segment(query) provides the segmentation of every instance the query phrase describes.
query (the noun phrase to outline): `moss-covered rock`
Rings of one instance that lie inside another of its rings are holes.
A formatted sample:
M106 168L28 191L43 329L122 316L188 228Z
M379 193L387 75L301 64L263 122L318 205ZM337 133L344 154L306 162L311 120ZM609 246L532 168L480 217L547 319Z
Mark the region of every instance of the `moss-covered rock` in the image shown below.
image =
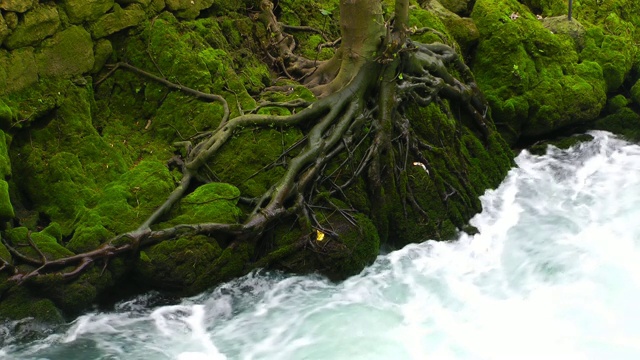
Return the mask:
M3 16L7 26L10 30L15 30L17 27L19 23L19 19L17 13L13 12L7 12L9 13L4 13Z
M34 6L34 0L4 0L0 5L0 9L12 12L23 13L30 9Z
M472 69L493 110L493 117L502 133L512 144L521 136L539 136L563 127L595 119L606 103L605 91L609 88L605 79L605 72L600 63L585 58L580 63L577 51L579 47L574 37L551 33L526 7L514 0L477 0L472 15L482 35ZM585 50L589 48L587 38ZM511 14L519 14L517 18Z
M450 11L459 15L464 16L468 14L473 5L473 0L438 0L442 5L444 7Z
M306 233L287 224L279 225L272 234L271 248L261 258L256 265L260 267L268 267L301 274L318 272L336 281L345 279L358 273L365 267L373 262L379 254L380 246L380 240L377 228L369 218L362 214L357 214L348 217L335 211L321 211L316 214L321 225L339 236L324 233L322 230L314 229ZM331 199L331 204L347 205L336 199Z
M630 93L631 99L635 104L639 104L640 106L640 80L638 80L632 87L630 90Z
M58 29L60 25L60 19L56 5L46 4L41 4L25 14L23 19L7 38L4 42L5 46L10 49L14 49L27 46L34 45L38 43L47 37L53 35Z
M79 24L85 21L95 21L113 7L114 0L63 0L61 3L62 7L65 11L71 23L75 24Z
M2 44L4 40L11 32L2 14L0 14L0 45Z
M207 285L210 286L214 283L201 278L206 277L209 272L213 271L215 261L222 255L222 250L215 239L205 236L193 236L195 237L183 238L163 242L144 250L136 264L136 273L137 281L154 288L192 294L205 289Z
M89 33L80 26L73 26L65 30L57 33L51 38L44 41L41 46L35 54L36 62L39 76L70 77L80 75L92 69L94 64L93 42Z
M596 121L595 126L596 129L609 131L619 135L630 141L636 142L640 142L640 114L629 108L625 107L612 114L606 116Z
M124 29L140 24L146 17L146 13L139 4L133 4L123 9L117 4L113 4L113 11L100 17L95 23L91 24L90 29L92 35L94 39L99 39L117 32Z
M64 322L62 314L51 300L33 295L29 290L24 287L13 287L5 296L2 300L2 306L0 306L0 319L18 320L28 318L34 318L45 323L59 324Z
M214 0L165 0L166 5L169 10L175 12L178 17L186 19L195 19L199 15L201 10L209 8L214 2Z
M15 247L20 249L23 254L39 261L39 253L29 245L29 237L40 251L50 260L58 259L67 256L73 255L73 253L65 248L61 243L62 237L62 231L59 224L55 223L51 223L48 227L39 232L30 232L30 230L24 227L20 227L6 230L4 234L9 242Z
M466 1L456 1L460 5L464 5L464 10L460 8L456 11L443 7L446 4L440 2L437 0L430 0L423 2L422 6L431 13L439 17L446 28L446 33L450 34L454 37L456 41L461 47L463 53L468 53L477 43L479 39L479 32L475 24L472 19L460 17L457 13L462 13L466 12ZM429 24L414 24L417 27L429 26ZM454 5L452 0L450 5Z
M568 149L576 145L593 140L593 136L586 134L580 134L567 137L563 137L556 139L550 139L552 140L538 142L527 149L533 154L540 155L545 155L549 146L553 146L560 149Z
M91 70L92 73L95 73L101 70L106 63L109 58L113 55L113 49L112 45L110 41L105 39L100 39L96 41L93 49L95 60L93 67Z
M619 94L617 95L612 97L608 99L607 104L607 111L610 113L614 113L621 109L625 107L629 104L629 100L623 95Z
M181 199L178 205L173 211L170 221L166 222L165 225L208 223L238 223L239 219L243 212L235 206L240 196L240 191L234 186L224 183L210 183L198 187L195 191Z
M0 97L0 127L4 128L14 120L14 116L13 111Z
M8 52L0 49L0 95L22 90L38 81L38 72L33 70L37 68L35 60L33 48L29 47Z

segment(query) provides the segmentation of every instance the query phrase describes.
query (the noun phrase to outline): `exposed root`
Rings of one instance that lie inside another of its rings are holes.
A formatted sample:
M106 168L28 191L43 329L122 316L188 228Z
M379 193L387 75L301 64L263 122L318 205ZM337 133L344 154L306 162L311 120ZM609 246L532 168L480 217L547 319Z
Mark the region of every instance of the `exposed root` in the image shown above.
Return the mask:
M49 259L28 235L28 243L39 257L29 257L3 239L15 263L26 264L36 269L25 271L4 259L0 259L0 271L9 273L13 281L21 283L45 274L58 274L65 280L74 279L95 263L107 266L109 259L164 241L197 234L214 235L223 234L232 239L230 247L245 241L258 241L267 229L283 218L297 218L305 231L319 231L338 241L340 234L316 218L316 211L338 212L352 227L358 224L348 210L342 209L325 196L316 196L322 191L332 196L342 196L355 181L365 176L374 202L382 198L380 192L388 176L405 177L409 163L418 162L434 178L435 172L422 151L433 151L436 147L419 140L403 112L402 102L409 101L425 106L442 98L451 99L462 105L486 139L490 133L484 118L487 106L474 81L470 71L451 47L443 44L425 45L403 40L409 29L401 26L394 30L382 46L391 53L376 58L344 53L340 49L332 60L320 63L303 59L294 54L295 40L283 31L284 26L273 16L271 1L262 0L262 16L271 35L270 58L292 76L315 74L304 81L325 95L315 102L263 103L257 107L277 106L297 110L293 115L281 116L250 113L230 118L227 101L220 95L208 94L174 83L124 62L113 64L107 76L119 69L131 71L146 78L203 100L221 102L225 111L217 128L175 144L185 149L186 155L173 161L183 172L182 180L164 202L136 230L116 236L94 250L57 259ZM231 141L233 133L243 127L284 127L303 123L309 129L301 140L293 146L300 151L289 159L286 155L294 148L285 149L276 162L286 161L285 172L260 198L242 200L255 207L240 224L211 223L181 224L169 228L153 230L153 226L183 197L195 178L201 176L220 149ZM411 207L428 222L427 212L418 202L409 184L404 194ZM327 164L346 152L346 158L329 172ZM458 80L447 70L453 66L463 77ZM309 238L316 251L325 252L325 248ZM352 67L344 67L346 57L353 57ZM443 196L445 201L459 190L453 189ZM314 199L324 202L329 208L319 208Z

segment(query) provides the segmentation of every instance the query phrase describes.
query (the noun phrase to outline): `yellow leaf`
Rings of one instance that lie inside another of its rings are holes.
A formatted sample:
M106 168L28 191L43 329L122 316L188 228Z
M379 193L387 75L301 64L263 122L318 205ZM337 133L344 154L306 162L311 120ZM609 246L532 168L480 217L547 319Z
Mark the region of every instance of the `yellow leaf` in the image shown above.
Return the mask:
M316 230L317 235L316 240L320 242L320 241L324 241L323 240L325 236L326 235L322 232L318 230Z

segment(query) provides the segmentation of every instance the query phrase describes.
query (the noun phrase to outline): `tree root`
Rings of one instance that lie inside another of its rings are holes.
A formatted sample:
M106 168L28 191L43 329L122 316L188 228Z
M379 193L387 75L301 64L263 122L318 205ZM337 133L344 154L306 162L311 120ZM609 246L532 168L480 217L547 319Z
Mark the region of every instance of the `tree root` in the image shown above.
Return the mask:
M340 235L327 228L316 217L317 204L312 201L321 189L333 196L340 195L359 178L366 175L374 200L389 172L397 178L407 172L409 163L420 163L433 179L435 172L422 152L436 148L419 140L403 112L402 101L412 101L424 106L445 97L462 104L486 140L490 131L485 120L487 106L473 79L470 71L451 47L443 44L425 45L403 40L408 31L407 27L398 29L405 35L393 35L393 50L401 56L367 61L357 71L341 89L314 102L264 103L258 107L277 106L300 110L291 115L283 116L248 113L230 119L227 101L222 96L204 93L169 81L129 64L121 62L114 64L104 78L96 82L96 86L118 69L129 71L202 100L220 102L225 109L218 128L175 144L185 149L186 157L174 159L183 174L182 180L164 202L136 230L116 236L94 250L57 259L48 259L28 235L29 245L38 255L38 259L26 256L6 240L2 240L16 262L36 267L31 271L18 270L15 264L0 258L0 270L10 274L10 280L20 284L44 274L57 274L64 280L71 280L79 276L94 263L101 262L106 266L110 259L164 241L197 234L213 235L222 234L232 237L231 247L245 241L258 241L269 226L286 217L297 217L306 231L316 230L338 239ZM287 161L285 174L257 199L244 199L255 207L241 223L231 224L214 223L182 224L154 231L151 227L183 197L195 178L199 176L220 149L231 140L234 132L243 127L291 126L303 123L310 124L310 129L296 146L301 150L290 159L286 160L287 148L277 161ZM318 70L320 64L302 59L294 54L295 40L283 32L283 27L273 16L271 1L262 0L264 20L272 34L270 48L277 56L270 55L273 60L302 73ZM428 221L427 212L421 207L409 185L405 195L414 210ZM355 227L357 222L349 213L324 197L320 201L324 201ZM348 156L327 174L327 164L345 151ZM449 74L448 67L453 67L463 76L460 80ZM394 140L398 142L398 153L391 145ZM366 101L376 95L378 101Z

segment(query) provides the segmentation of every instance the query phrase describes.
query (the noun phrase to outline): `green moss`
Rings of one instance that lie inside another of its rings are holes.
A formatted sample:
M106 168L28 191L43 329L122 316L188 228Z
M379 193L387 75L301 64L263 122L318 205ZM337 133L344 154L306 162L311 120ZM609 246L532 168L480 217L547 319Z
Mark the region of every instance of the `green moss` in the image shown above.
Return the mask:
M586 134L577 135L568 137L563 137L559 139L555 139L538 143L532 146L528 149L532 154L541 155L546 154L548 146L551 145L556 147L560 149L567 149L578 144L586 142L593 140L593 136Z
M74 26L57 33L52 37L44 41L41 46L35 54L39 76L63 77L67 78L85 73L92 69L94 65L93 43L90 34L80 26Z
M62 315L51 300L37 297L32 294L24 287L19 286L13 288L3 299L0 308L0 318L4 319L17 320L28 318L33 318L38 321L54 324L60 324L64 322Z
M0 69L5 70L0 72L0 95L6 94L26 89L29 91L28 87L38 82L38 72L33 70L37 68L36 66L33 47L18 49L10 52L0 49ZM11 106L10 102L8 105Z
M640 115L629 108L625 107L612 114L598 120L595 124L595 128L597 129L609 131L619 135L631 141L636 142L640 141Z
M628 105L629 101L624 95L619 94L615 96L608 99L607 104L607 109L610 113L614 113L622 108L626 107Z
M607 73L601 62L584 55L590 48L589 29L587 33L586 47L579 56L575 38L564 33L553 34L531 12L527 7L514 0L478 0L471 15L480 30L481 39L472 68L479 85L486 95L494 112L494 118L500 129L512 142L520 136L538 136L566 126L595 119L605 104L606 99L605 92L608 86ZM521 16L512 21L510 15L517 12ZM602 73L597 71L596 62ZM614 46L607 46L613 51Z
M216 223L238 223L242 212L236 206L240 193L236 187L225 183L210 183L198 187L195 191L181 199L177 207L172 211L170 220L161 226L171 226L179 224Z
M640 80L638 80L632 87L630 90L631 100L636 104L640 104Z
M0 242L0 258L6 261L10 261L12 258L10 253L6 247L2 244Z
M50 234L56 231L46 229L39 232L31 232L30 236L33 242L44 255L49 259L57 259L72 255L74 254L59 243L60 239ZM24 227L19 227L17 228L9 229L4 232L6 237L14 247L18 247L24 254L35 259L39 259L39 253L30 247L28 238L29 230ZM49 227L59 227L58 224L52 223Z
M69 21L75 24L79 24L85 21L95 21L101 16L113 7L114 0L93 0L89 1L83 0L64 0L61 4L69 19Z
M14 115L12 110L0 97L0 127L6 128L14 119Z
M9 36L4 40L4 46L10 49L15 49L33 45L54 34L60 26L60 19L57 8L54 4L42 4L33 9L25 14L22 20Z
M273 129L265 129L245 128L237 131L229 143L213 156L208 165L215 175L222 181L237 185L243 196L252 197L259 197L284 174L285 170L278 162L279 157L291 146L302 137L301 131L295 128ZM285 156L291 157L296 153L295 149Z
M124 9L121 8L118 4L114 4L111 12L102 16L96 21L89 26L93 38L98 39L110 35L119 31L140 24L146 17L145 12L139 4L133 4Z
M222 251L215 239L204 236L196 236L187 238L180 238L175 240L162 242L147 249L135 265L137 280L160 289L186 291L190 293L203 290L203 288L194 288L194 284L205 274L213 269L215 261L220 257Z

